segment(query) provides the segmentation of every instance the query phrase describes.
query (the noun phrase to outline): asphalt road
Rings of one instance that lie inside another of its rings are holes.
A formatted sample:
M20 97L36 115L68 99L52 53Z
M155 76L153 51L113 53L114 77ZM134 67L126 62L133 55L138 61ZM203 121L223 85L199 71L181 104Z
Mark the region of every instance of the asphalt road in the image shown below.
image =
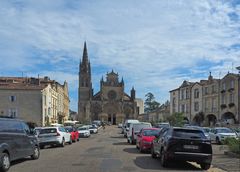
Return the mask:
M98 134L91 135L91 138L81 138L80 141L71 145L67 145L63 148L59 147L53 148L46 148L41 150L41 154L39 160L32 160L29 158L27 158L13 162L9 172L145 172L168 171L174 172L187 171L202 171L199 166L193 163L176 163L172 164L170 168L165 168L161 167L159 159L152 159L150 154L145 153L141 153L132 145L127 144L126 139L120 134L120 130L115 126L107 126L104 132L101 128ZM210 170L211 172L217 170Z

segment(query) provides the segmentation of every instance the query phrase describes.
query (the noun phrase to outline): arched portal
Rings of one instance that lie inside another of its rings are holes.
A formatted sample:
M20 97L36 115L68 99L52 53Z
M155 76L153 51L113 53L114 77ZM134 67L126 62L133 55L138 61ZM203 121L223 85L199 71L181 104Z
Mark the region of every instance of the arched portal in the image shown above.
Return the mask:
M214 126L215 126L215 125L217 121L217 119L215 115L213 114L208 114L206 117L206 121L207 125L211 127Z
M222 121L226 124L232 124L236 123L236 120L234 114L230 112L227 112L223 114L221 118Z

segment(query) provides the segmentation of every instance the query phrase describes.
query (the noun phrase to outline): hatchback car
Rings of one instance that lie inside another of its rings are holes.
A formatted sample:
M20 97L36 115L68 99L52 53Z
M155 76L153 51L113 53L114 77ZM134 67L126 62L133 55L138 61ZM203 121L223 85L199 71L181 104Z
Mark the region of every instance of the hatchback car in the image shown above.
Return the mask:
M136 147L136 148L140 150L140 152L148 151L149 150L150 152L151 148L153 139L155 139L156 136L160 134L159 133L161 129L157 128L144 128L144 130L143 128L137 136Z
M90 131L88 126L83 126L78 128L79 136L80 137L90 137Z
M46 145L55 146L55 145L63 147L65 146L65 142L66 143L72 144L71 134L66 131L63 127L43 127L45 128L41 128L39 135L38 134L40 148L44 148Z
M10 167L11 160L12 161L18 159L24 158L30 155L32 159L38 159L40 155L39 146L39 145L38 141L34 134L29 128L27 124L23 121L22 120L5 118L0 118L0 171L7 172Z
M169 161L191 161L200 164L201 168L205 170L209 169L211 165L212 159L212 151L211 140L207 139L202 130L196 129L175 127L173 128L166 129L163 133L162 131L159 136L155 139L154 138L151 153L153 158L160 157L161 159L161 165L165 167L166 166L168 165Z
M71 126L65 126L65 128L64 126L65 130L71 134L71 138L72 142L80 141L79 140L79 135L78 131L75 127Z
M237 135L232 129L224 127L217 127L213 129L212 129L210 133L209 132L212 141L214 141L218 144L222 144L226 138L237 138Z

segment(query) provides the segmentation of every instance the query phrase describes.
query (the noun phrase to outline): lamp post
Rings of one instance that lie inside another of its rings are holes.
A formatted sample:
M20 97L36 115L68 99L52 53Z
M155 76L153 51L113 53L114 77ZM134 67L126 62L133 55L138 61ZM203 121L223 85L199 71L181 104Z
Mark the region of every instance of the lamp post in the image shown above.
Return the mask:
M240 76L238 76L238 123L240 123ZM240 73L240 66L239 66L235 68L239 71L239 75Z

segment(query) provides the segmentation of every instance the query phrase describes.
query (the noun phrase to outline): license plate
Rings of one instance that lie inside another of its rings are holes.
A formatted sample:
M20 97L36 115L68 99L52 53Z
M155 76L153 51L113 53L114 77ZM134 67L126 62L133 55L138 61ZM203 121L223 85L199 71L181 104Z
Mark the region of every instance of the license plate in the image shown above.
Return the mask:
M196 150L200 148L199 147L195 145L184 145L183 148L186 149Z

